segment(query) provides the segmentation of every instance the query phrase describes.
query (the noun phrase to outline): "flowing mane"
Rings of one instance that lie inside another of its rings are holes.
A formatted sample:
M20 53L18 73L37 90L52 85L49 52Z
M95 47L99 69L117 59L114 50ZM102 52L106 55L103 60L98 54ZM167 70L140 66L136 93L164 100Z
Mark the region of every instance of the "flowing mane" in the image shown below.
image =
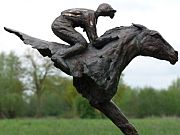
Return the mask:
M130 26L122 26L113 28L105 32L102 36L113 35L117 35L117 33L120 39L121 41L122 39L121 43L124 44L128 42L137 36L143 31L141 30L148 29L144 26L139 24L133 24Z

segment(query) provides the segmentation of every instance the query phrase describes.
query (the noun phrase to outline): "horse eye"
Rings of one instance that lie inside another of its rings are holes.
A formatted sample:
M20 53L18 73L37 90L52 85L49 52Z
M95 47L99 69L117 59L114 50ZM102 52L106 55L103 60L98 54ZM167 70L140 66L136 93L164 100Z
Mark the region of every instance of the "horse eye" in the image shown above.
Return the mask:
M151 36L157 39L155 40L159 40L166 44L167 43L162 36L158 33L155 34Z
M158 33L156 33L152 35L153 37L158 38L162 38L162 36Z
M158 38L162 37L157 33L153 35L154 37Z

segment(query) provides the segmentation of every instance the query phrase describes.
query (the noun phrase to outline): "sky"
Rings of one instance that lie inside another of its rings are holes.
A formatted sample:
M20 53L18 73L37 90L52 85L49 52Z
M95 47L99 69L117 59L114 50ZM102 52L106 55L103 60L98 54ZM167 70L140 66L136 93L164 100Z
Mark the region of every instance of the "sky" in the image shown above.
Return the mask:
M97 27L98 36L102 35L106 30L119 26L128 26L134 23L141 24L145 26L150 29L158 31L174 48L176 51L180 50L180 19L179 15L180 11L180 0L25 0L1 0L0 9L0 52L6 52L15 51L18 55L22 55L30 46L24 45L20 39L15 36L4 31L2 27L8 27L38 38L50 41L60 42L62 43L64 42L54 35L51 29L51 25L55 18L58 17L63 10L73 8L86 8L96 10L99 4L104 3L109 3L113 8L117 10L114 18L112 19L105 17L99 17ZM158 60L154 58L138 56L130 63L124 71L124 82L132 87L148 87L150 86L158 89L162 89L166 88L175 80L180 76L180 61L175 65L171 65L169 62L165 61ZM83 30L77 29L81 32Z

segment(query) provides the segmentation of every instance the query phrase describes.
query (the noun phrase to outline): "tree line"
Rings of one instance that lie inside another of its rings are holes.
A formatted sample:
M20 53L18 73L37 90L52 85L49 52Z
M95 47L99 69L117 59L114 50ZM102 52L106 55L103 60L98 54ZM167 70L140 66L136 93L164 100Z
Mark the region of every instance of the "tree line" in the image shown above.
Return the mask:
M24 56L19 57L19 56L12 52L8 54L1 52L0 55L0 118L32 117L46 117L53 116L67 118L72 118L76 117L81 118L105 118L105 116L95 109L90 106L87 100L82 97L78 94L73 86L72 82L72 78L63 76L61 71L53 66L53 63L48 59L43 58L35 52L27 51ZM140 88L132 88L128 86L123 82L123 78L121 78L119 84L118 91L113 100L121 109L127 116L132 117L140 118L152 116L180 116L180 79L175 80L167 89L162 90L158 90L150 87Z

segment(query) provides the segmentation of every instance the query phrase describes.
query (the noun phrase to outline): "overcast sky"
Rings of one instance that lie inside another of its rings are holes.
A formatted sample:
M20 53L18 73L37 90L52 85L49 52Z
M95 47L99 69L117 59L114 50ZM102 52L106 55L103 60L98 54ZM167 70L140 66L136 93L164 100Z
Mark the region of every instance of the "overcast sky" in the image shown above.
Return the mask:
M110 18L102 17L98 18L97 30L99 36L109 29L114 27L121 26L128 26L132 23L138 23L143 25L150 29L156 30L160 32L161 34L176 50L180 50L180 15L179 17L180 9L180 0L25 0L1 0L0 9L0 52L4 51L7 52L14 51L21 55L28 47L21 42L17 37L4 31L3 28L4 26L18 30L32 36L51 41L62 42L60 39L55 36L51 30L51 24L56 17L60 15L61 11L71 8L87 8L95 10L98 6L100 4L105 2L111 4L113 8L117 10L115 17L111 20ZM180 61L176 65L172 65L166 61L161 61L153 58L147 57L137 57L131 62L124 72L124 81L128 84L133 87L138 87L151 86L157 88L167 88L171 83L174 80L178 77L180 77L180 69L179 71Z

